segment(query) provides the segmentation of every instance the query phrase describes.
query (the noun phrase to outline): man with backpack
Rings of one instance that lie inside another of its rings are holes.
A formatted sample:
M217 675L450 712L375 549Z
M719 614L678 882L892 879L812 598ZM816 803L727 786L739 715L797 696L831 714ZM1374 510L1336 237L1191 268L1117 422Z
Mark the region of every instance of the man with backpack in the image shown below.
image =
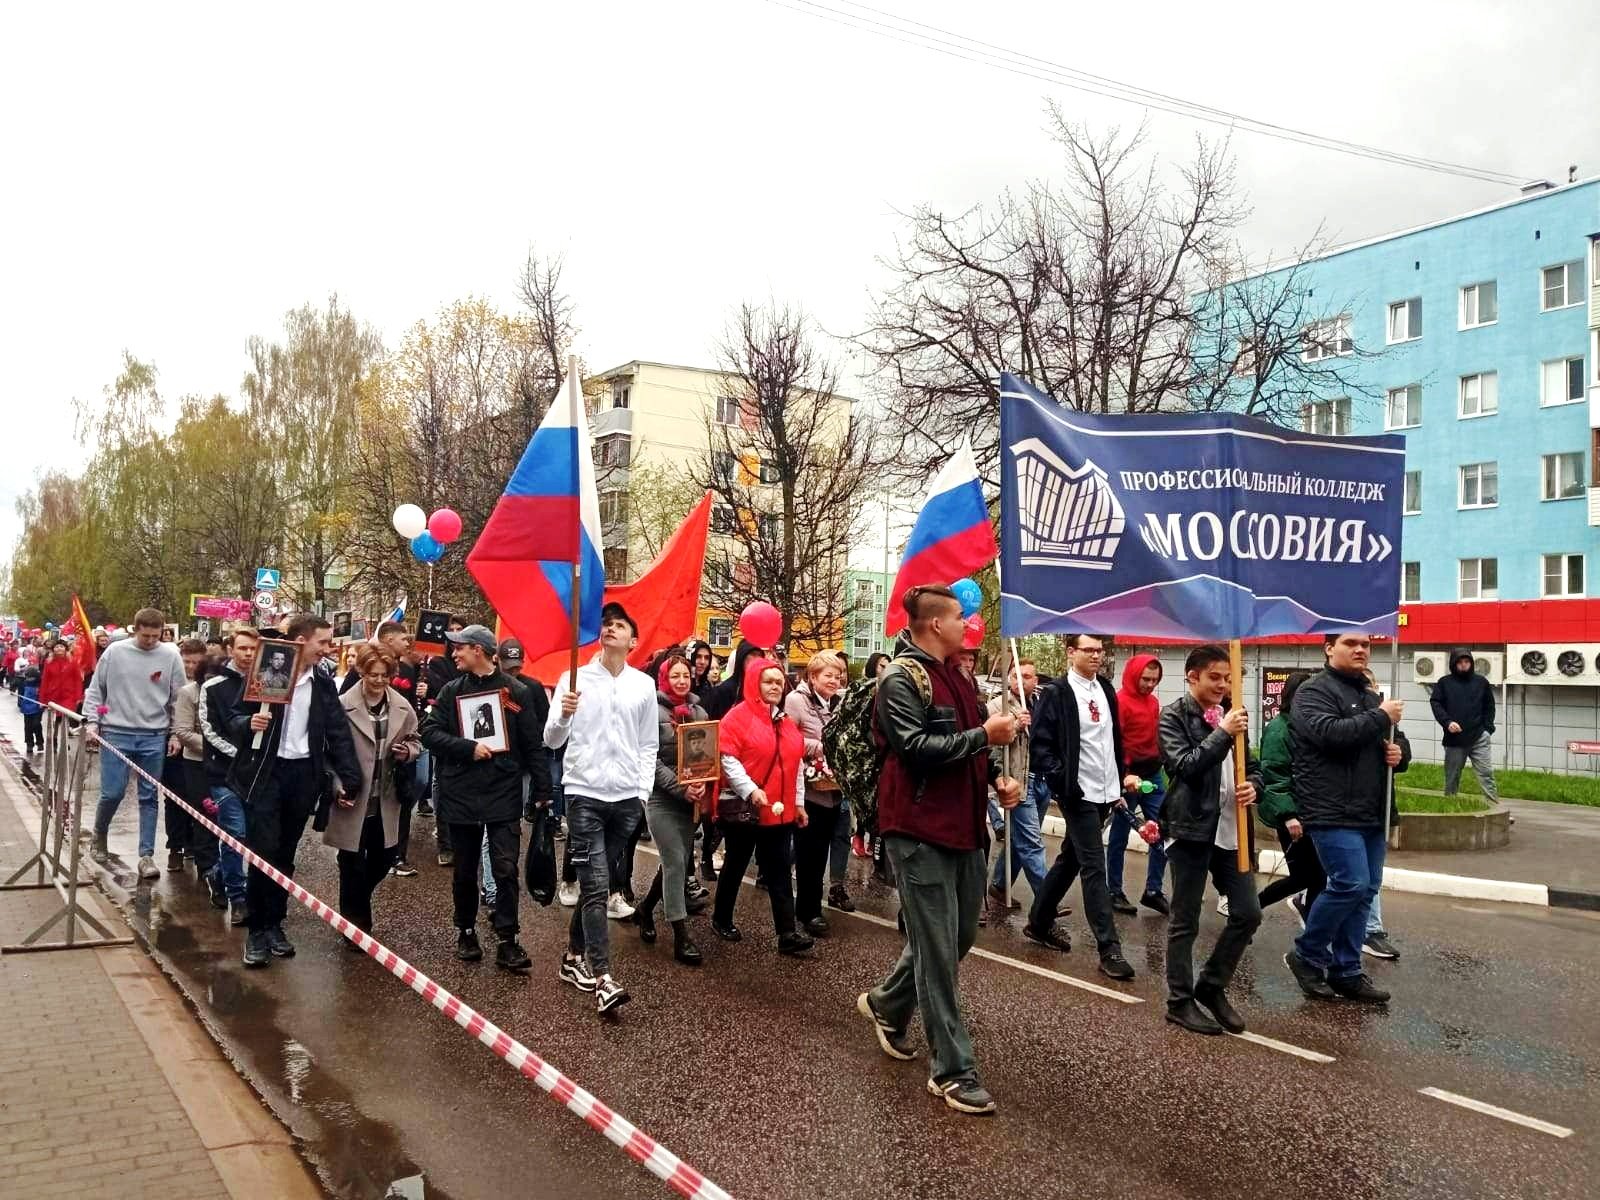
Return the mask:
M929 1045L928 1091L959 1112L983 1116L995 1112L995 1102L978 1080L972 1047L956 1001L958 964L975 942L984 895L987 791L991 782L1003 808L1014 808L1021 799L1021 783L1000 775L987 750L1015 740L1018 721L1007 712L984 717L975 688L949 661L961 648L964 631L960 602L948 587L909 588L902 602L910 620L911 642L882 677L874 705L874 726L880 761L877 775L878 825L893 866L908 938L897 963L882 984L858 997L857 1009L872 1022L877 1043L887 1056L904 1062L916 1058L906 1033L920 1002Z

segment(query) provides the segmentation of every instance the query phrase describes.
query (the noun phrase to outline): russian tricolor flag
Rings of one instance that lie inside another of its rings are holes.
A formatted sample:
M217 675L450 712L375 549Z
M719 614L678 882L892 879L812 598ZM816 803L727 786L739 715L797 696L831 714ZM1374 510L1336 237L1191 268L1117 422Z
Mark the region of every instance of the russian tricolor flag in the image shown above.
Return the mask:
M570 641L574 563L581 567L580 644L597 640L604 592L601 525L589 429L575 367L540 424L466 561L469 570L496 611L526 641L536 629L558 635L557 645Z
M970 444L964 441L935 477L910 536L887 606L886 633L891 637L907 625L908 617L899 600L910 587L952 583L986 566L997 558L998 548Z

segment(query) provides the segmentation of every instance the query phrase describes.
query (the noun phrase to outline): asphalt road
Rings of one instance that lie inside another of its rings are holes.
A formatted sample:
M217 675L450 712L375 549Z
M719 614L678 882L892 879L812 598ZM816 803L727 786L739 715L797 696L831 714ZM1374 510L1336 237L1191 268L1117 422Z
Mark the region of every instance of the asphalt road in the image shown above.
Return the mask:
M1280 961L1297 928L1288 907L1271 910L1237 977L1233 996L1265 1043L1189 1035L1162 1022L1165 920L1153 914L1121 920L1126 955L1140 974L1124 986L1099 976L1077 896L1068 923L1080 948L1065 956L1026 943L1016 920L986 929L962 972L963 997L984 1080L1001 1105L993 1120L957 1116L924 1092L925 1066L883 1058L853 1000L884 973L898 951L892 896L869 896L859 918L833 913L834 931L806 961L776 955L764 895L746 884L738 913L746 940L729 946L694 922L708 963L694 972L672 962L669 931L655 947L641 945L632 926L613 923L614 971L635 997L615 1021L596 1018L591 1002L555 977L570 910L522 902L523 940L536 966L525 979L453 960L448 871L429 863L431 822L419 819L413 841L421 875L384 881L375 899L376 935L739 1198L757 1197L1117 1194L1144 1198L1238 1196L1592 1197L1600 1163L1600 918L1590 913L1386 895L1385 916L1404 958L1369 969L1396 997L1386 1010L1305 1002ZM242 939L209 904L193 874L135 886L132 801L113 827L113 874L132 922L269 1104L301 1140L331 1194L341 1197L662 1197L668 1190L365 957L345 952L336 933L302 910L287 923L299 956L249 973L238 963ZM333 854L308 832L297 878L325 900L336 900ZM1422 1093L1431 1088L1572 1131L1566 1138ZM0 701L0 732L21 738L10 700ZM1208 905L1201 945L1222 926ZM639 854L641 891L655 859Z

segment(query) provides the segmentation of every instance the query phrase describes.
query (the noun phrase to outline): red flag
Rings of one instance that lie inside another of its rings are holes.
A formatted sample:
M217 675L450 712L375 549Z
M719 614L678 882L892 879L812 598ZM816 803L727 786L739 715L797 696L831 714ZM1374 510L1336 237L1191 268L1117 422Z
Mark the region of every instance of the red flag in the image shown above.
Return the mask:
M628 661L636 667L643 667L657 650L690 637L695 630L712 501L709 491L673 534L649 568L634 583L605 588L604 601L622 603L639 627L638 645ZM504 628L523 642L526 656L524 674L552 687L568 668L570 658L569 629L544 622L527 629L518 624L519 612L509 609L499 614ZM585 658L592 656L599 643L594 640L581 649Z
M73 599L72 622L77 628L77 635L72 647L72 657L86 678L94 670L97 659L97 649L92 633L92 629L78 595L74 594Z

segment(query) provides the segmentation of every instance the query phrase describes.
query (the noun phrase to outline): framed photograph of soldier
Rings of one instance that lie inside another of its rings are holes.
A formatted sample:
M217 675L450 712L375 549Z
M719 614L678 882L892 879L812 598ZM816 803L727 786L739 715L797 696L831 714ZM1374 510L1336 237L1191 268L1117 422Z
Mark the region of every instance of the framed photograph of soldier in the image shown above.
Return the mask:
M285 704L291 701L298 676L298 664L302 643L263 638L256 658L246 678L243 702L250 704Z
M415 648L422 653L431 654L443 654L446 650L446 635L451 617L449 613L424 610L420 614L414 640Z
M355 641L366 641L370 636L370 628L369 621L364 618L353 618L350 623L349 638Z
M460 736L485 746L496 754L509 750L509 745L503 697L499 691L466 695L459 695L456 699Z
M677 726L677 780L683 784L716 782L721 776L719 723L714 721L702 722L686 722Z
M348 639L352 636L352 627L353 613L349 611L335 611L330 618L333 638L337 641Z

